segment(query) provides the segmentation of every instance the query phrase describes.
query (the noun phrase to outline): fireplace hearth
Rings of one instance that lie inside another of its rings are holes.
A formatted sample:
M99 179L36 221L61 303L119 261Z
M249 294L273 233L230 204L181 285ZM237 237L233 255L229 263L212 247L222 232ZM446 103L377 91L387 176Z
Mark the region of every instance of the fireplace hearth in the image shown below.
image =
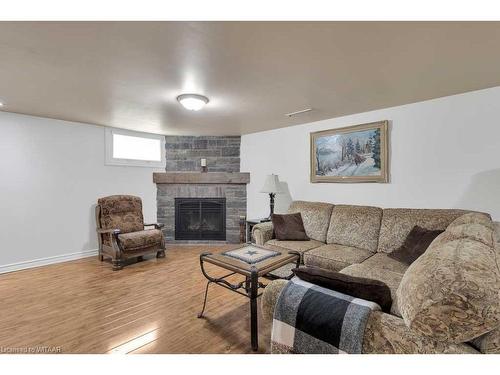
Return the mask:
M217 240L226 241L226 198L175 198L175 240Z

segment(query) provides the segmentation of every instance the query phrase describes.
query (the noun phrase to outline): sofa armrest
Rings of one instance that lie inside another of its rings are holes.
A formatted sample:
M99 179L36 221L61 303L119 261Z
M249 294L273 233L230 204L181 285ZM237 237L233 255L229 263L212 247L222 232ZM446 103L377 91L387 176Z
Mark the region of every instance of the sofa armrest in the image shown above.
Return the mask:
M155 229L162 229L164 226L164 224L160 223L154 223L146 224L145 222L144 227L150 226L154 226Z
M265 222L254 225L252 229L252 236L255 240L255 243L262 246L263 245L268 241L272 239L273 235L273 227L272 222Z
M367 323L363 340L363 353L369 353L386 354L390 353L405 354L432 354L436 353L451 354L459 354L464 353L477 354L480 353L470 345L465 343L459 344L450 344L434 341L420 335L416 332L409 329L405 324L402 318L379 311L373 311L370 315ZM288 282L287 280L274 280L266 286L263 292L261 302L261 310L263 319L268 323L272 323L276 303L281 292L284 287Z
M271 323L273 319L274 311L277 300L282 290L288 282L288 280L278 279L269 283L264 290L262 295L261 302L261 310L264 321Z
M435 341L430 338L421 335L407 327L402 318L379 311L372 311L366 325L363 341L362 353L385 354L479 354L479 352L470 345L466 343L455 344Z
M121 232L121 230L116 228L110 229L102 229L98 228L96 229L99 239L99 243L101 244L102 242L101 235L109 235L110 242L111 242L113 248L120 249L119 239L118 236Z

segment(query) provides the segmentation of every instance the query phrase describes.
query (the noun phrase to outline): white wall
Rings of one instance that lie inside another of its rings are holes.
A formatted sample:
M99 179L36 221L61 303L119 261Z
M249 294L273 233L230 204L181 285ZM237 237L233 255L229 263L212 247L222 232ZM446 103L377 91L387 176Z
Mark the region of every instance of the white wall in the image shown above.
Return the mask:
M152 174L156 169L137 167L104 166L104 127L0 112L0 272L54 261L70 259L92 254L97 247L95 230L94 207L98 197L114 194L130 194L140 196L143 201L145 221L156 222L156 187L152 180Z
M247 189L249 217L262 217L268 214L268 196L259 192L266 174L275 173L288 185L290 195L277 195L277 212L285 212L290 200L308 200L387 207L436 208L464 208L489 212L495 220L500 220L500 87L412 104L247 135L242 137L241 170L251 172L251 182ZM371 122L379 120L390 120L390 184L366 183L309 183L309 132Z

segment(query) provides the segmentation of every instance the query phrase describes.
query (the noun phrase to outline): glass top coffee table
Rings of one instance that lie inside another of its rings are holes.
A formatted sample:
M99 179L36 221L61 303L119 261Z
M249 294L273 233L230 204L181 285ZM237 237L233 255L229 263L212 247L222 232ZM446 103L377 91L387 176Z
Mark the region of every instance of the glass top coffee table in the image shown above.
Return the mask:
M258 351L257 299L261 294L258 293L258 289L267 286L259 281L260 277L272 278L269 273L289 263L296 263L297 268L300 263L300 253L295 251L289 251L285 249L274 248L266 248L252 244L247 244L238 248L217 253L213 253L205 252L200 255L200 265L202 273L208 280L205 291L203 307L197 318L202 318L205 310L207 300L208 288L212 282L246 297L250 299L251 346L254 351ZM213 277L208 275L204 267L204 262L212 264L226 270L231 272L221 277ZM233 284L226 279L235 274L241 275L245 277L244 281ZM290 275L287 279L291 278L294 275Z

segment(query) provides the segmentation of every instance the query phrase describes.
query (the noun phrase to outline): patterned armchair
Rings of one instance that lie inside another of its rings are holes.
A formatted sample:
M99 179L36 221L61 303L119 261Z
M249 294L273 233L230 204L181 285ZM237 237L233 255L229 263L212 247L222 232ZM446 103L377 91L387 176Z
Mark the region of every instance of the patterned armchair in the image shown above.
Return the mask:
M122 270L125 260L134 257L141 259L143 255L150 253L156 253L158 258L165 257L165 242L161 229L163 224L144 224L142 209L142 202L139 197L124 195L115 195L101 198L96 206L96 225L99 247L99 257L102 262L105 257L111 258L113 266L113 270ZM145 227L153 227L155 228L145 230Z

